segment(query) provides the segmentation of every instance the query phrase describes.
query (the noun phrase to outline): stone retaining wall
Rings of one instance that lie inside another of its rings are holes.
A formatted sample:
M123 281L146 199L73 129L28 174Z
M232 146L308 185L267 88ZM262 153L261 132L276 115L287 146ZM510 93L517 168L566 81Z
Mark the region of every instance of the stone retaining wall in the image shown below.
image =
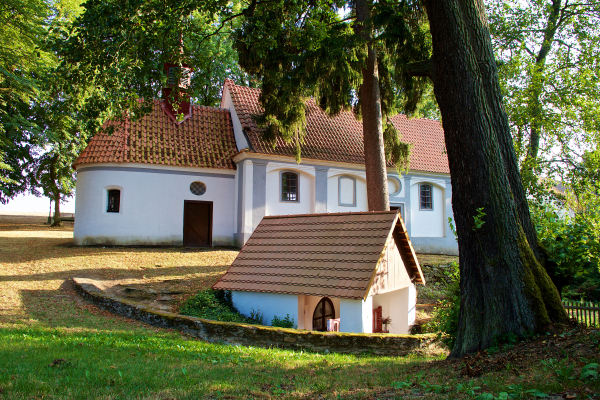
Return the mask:
M84 298L105 309L117 314L142 321L155 326L176 329L189 335L210 342L217 342L234 345L244 345L268 348L280 348L321 352L325 351L356 354L368 352L380 355L397 356L406 355L414 351L428 349L436 340L436 334L414 335L368 334L308 331L208 320L161 311L138 303L116 297L105 293L95 285L92 279L74 278L76 291Z

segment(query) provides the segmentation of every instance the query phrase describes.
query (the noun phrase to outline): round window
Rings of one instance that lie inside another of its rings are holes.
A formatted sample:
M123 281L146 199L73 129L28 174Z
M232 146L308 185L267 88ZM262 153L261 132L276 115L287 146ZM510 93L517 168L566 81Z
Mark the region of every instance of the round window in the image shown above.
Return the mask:
M190 188L191 193L198 196L203 195L206 191L206 186L203 182L197 181L191 183Z

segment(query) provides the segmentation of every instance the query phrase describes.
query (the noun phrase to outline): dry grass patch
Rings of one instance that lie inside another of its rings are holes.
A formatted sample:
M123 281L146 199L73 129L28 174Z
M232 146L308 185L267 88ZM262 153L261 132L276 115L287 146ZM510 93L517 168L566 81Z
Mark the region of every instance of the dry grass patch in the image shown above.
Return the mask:
M77 306L79 302L71 296L72 292L65 281L74 277L83 277L157 289L165 287L170 291L180 293L175 302L175 306L186 297L213 284L226 270L237 254L236 250L225 249L206 251L192 251L180 248L165 248L85 247L74 246L72 238L72 224L59 228L52 228L44 224L46 217L22 217L1 215L0 220L0 314L0 326L42 323L53 325L65 317L63 303Z

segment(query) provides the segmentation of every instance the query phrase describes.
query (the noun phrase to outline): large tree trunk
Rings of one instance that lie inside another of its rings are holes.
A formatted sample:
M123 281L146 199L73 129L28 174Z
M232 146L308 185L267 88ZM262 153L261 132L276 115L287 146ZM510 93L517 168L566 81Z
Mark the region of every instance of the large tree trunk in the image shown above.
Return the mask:
M389 199L387 181L387 172L385 156L380 93L376 50L368 43L368 56L366 66L362 71L363 81L359 91L361 110L363 121L363 133L368 207L369 211L389 211ZM369 43L373 29L369 25L371 1L367 0L356 0L356 7L357 22L359 25L358 31Z
M459 243L461 303L457 340L450 356L459 356L488 347L495 336L510 333L519 334L539 330L553 322L565 322L567 318L558 293L536 256L539 251L519 173L507 119L503 106L484 8L482 0L425 0L431 29L435 70L433 77L435 94L441 111L451 175L453 194L452 198ZM474 220L480 208L484 211L483 224L477 229Z

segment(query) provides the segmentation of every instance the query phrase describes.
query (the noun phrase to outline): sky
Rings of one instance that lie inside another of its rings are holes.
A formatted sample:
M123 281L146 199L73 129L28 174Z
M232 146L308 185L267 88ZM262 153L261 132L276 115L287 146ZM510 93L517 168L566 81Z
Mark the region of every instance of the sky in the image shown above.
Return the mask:
M30 195L19 195L13 199L7 204L0 204L0 213L5 212L42 212L49 213L50 203L49 198L43 197L37 197ZM66 203L61 203L61 212L73 213L75 210L75 197L71 197Z

